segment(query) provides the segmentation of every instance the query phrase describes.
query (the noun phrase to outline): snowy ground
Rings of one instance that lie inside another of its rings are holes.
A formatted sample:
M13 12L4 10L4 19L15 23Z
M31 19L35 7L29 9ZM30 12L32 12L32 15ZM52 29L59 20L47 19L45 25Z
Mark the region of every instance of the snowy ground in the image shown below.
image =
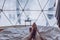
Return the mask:
M4 29L1 33L0 31L0 40L21 40L25 38L25 37L29 35L29 27L23 27L25 28L21 27L23 28L8 28ZM60 40L60 29L56 27L38 27L38 28L40 32L42 37L47 39L48 40Z

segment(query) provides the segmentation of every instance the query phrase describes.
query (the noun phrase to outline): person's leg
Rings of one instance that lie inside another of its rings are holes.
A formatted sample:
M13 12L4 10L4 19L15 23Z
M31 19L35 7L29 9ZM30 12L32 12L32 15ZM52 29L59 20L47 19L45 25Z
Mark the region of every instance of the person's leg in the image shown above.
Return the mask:
M34 34L33 36L33 40L36 40L36 36Z
M32 40L32 38L27 39L30 40Z
M36 38L32 39L35 40L36 40Z
M58 20L58 25L60 29L60 17Z
M32 36L31 34L28 40L32 40Z
M33 40L36 40L36 38L33 38Z

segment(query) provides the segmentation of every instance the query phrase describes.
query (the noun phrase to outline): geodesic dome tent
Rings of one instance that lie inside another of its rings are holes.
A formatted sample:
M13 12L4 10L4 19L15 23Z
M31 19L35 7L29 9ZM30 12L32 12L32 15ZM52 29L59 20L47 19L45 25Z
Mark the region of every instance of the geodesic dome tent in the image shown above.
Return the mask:
M56 24L57 21L55 17L56 7L56 2L58 1L54 0L0 0L0 26L13 25L24 25L25 23L25 21L28 17L31 21L32 19L32 23L35 22L36 22L37 25L46 26L57 26L57 22Z

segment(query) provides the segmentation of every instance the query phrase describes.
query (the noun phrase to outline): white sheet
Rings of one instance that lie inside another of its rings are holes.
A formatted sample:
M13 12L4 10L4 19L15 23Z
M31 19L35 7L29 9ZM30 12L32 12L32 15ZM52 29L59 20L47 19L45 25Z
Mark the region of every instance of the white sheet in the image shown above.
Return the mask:
M20 29L14 28L8 28L6 29L2 32L0 32L0 40L4 40L5 37L5 39L14 40L21 40L25 38L26 39L29 35L29 27L25 27ZM42 38L44 38L48 40L60 40L60 29L56 27L40 27L39 25L38 29ZM8 34L4 33L4 31L10 31L10 33Z

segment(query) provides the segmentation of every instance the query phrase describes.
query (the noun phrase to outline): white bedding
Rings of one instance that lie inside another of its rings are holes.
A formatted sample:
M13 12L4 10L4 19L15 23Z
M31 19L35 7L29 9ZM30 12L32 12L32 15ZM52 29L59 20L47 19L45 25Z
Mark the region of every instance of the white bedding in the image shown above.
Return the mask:
M0 40L9 40L7 39L12 40L21 40L29 36L26 35L29 35L29 27L25 27L20 29L14 28L8 28L1 32L0 33ZM60 40L60 29L56 27L38 27L39 32L40 30L40 36L41 34L42 38L44 38L48 40ZM6 33L4 32L7 31ZM11 33L8 33L9 32Z

